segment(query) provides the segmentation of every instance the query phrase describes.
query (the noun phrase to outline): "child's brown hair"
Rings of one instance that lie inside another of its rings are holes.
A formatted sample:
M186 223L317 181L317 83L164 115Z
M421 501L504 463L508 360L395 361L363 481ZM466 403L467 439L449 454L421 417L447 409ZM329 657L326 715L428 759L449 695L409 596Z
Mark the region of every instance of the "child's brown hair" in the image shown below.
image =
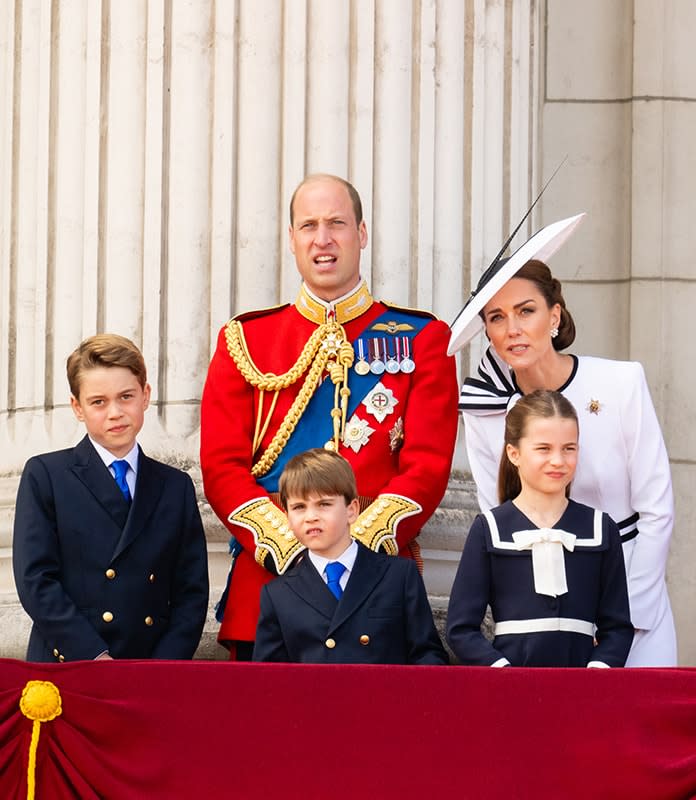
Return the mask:
M328 496L343 496L347 505L358 496L355 478L352 468L344 457L334 452L320 448L314 448L296 455L286 465L280 478L279 484L280 502L286 510L288 497L307 498L311 495Z
M498 496L500 504L519 496L522 488L517 467L509 459L507 453L507 445L511 444L518 449L520 440L525 436L527 424L530 418L547 418L558 417L564 419L573 419L578 426L577 412L571 402L559 392L547 390L537 390L524 396L511 408L506 417L504 445L500 462L498 478ZM569 485L565 491L568 495Z
M147 373L143 356L138 347L128 338L115 334L104 333L92 336L84 340L67 359L67 376L71 393L78 401L83 373L88 370L100 367L120 367L128 369L137 379L141 387L145 387L147 380Z

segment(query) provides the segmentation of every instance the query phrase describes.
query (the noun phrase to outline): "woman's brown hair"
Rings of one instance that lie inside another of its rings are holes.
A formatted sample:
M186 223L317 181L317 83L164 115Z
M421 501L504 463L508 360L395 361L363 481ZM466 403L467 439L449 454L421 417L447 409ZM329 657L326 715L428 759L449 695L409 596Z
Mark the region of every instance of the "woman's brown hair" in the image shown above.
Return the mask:
M554 278L547 264L534 259L527 262L517 271L513 277L527 280L535 284L537 288L544 298L549 310L557 303L560 307L560 319L557 336L552 339L552 345L557 352L570 346L575 339L576 329L572 316L566 306L560 281ZM484 309L482 309L479 314L485 325Z
M545 299L548 308L552 308L555 304L559 304L561 311L558 336L552 339L552 343L555 350L560 351L570 346L575 339L576 329L572 316L568 310L562 292L561 282L553 276L549 268L544 262L534 259L529 261L520 268L514 277L527 280L535 284L539 291Z

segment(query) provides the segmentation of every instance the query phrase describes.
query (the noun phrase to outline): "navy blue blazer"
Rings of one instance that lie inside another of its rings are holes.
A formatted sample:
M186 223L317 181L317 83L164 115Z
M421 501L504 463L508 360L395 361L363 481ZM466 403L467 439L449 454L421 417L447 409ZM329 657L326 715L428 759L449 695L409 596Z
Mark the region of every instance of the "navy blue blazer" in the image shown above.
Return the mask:
M253 659L259 661L318 663L411 664L446 664L447 657L435 627L425 588L414 561L371 551L358 543L358 553L342 598L336 599L308 557L304 557L291 571L264 586L261 595L261 611L257 628Z
M206 542L191 479L184 472L149 458L140 450L136 487L132 506L125 500L111 474L86 436L75 448L34 456L25 465L17 495L13 542L13 566L19 598L33 622L26 659L33 661L64 661L92 659L106 650L115 658L191 659L199 641L208 607L208 578Z

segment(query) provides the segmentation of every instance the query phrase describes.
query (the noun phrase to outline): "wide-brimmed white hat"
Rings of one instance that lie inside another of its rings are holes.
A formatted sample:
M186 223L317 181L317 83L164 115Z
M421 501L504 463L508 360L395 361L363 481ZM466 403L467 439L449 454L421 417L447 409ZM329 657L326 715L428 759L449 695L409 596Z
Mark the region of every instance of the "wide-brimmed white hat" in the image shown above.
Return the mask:
M572 234L587 214L582 213L550 224L542 228L516 250L510 258L504 259L501 252L482 275L477 286L451 326L451 334L447 352L452 355L471 340L484 327L479 313L490 300L529 260L536 259L546 262Z

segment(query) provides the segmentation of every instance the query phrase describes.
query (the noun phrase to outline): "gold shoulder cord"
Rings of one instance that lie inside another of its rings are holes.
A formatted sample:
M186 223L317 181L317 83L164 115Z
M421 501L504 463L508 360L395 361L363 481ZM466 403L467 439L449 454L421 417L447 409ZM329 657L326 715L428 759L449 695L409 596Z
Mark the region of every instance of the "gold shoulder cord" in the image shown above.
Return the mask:
M334 405L331 414L333 421L333 446L337 450L344 431L350 392L348 385L348 371L353 364L354 352L342 326L333 320L320 325L306 343L296 363L285 374L261 373L253 362L248 350L241 323L233 319L226 325L226 338L228 351L244 379L259 390L259 406L253 444L254 456L266 432L280 391L294 384L307 372L303 385L278 430L266 449L251 470L252 475L258 479L270 470L290 438L321 380L326 370L335 386ZM274 396L262 424L265 391L274 391Z

